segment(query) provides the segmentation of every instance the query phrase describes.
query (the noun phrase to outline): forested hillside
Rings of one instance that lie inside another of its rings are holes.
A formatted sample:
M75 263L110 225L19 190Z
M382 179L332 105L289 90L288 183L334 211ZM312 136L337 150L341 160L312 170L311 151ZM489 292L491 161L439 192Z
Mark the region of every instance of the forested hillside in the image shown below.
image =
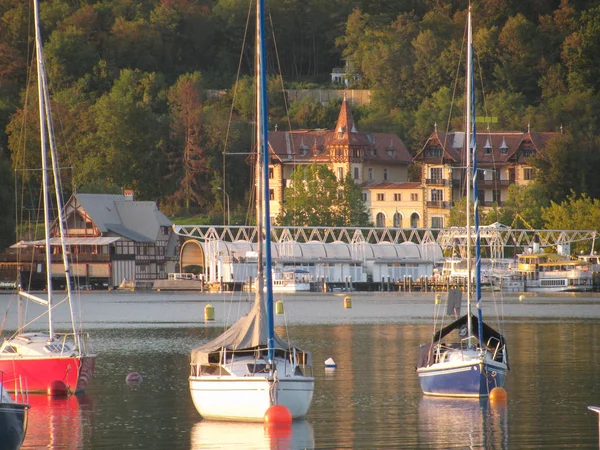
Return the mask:
M249 0L41 0L46 65L52 93L52 104L62 167L68 167L69 190L108 191L121 188L134 189L137 199L157 199L166 211L208 211L221 208L217 187L226 185L233 206L244 203L251 182L244 156L222 158L223 153L248 152L253 93L251 86L253 28ZM467 1L407 0L269 0L269 63L272 123L282 129L288 124L280 86L328 87L330 71L347 59L360 79L353 87L372 90L372 104L354 111L360 130L396 132L415 152L436 124L446 129L452 103L454 115L449 127L460 128L463 90L460 76ZM554 145L541 182L543 194L559 202L572 192L600 199L598 128L600 107L600 1L586 0L477 0L472 2L478 88L484 90L480 115L498 117L493 129L549 131L563 130L565 137ZM3 155L1 184L11 189L10 168L39 168L36 80L33 62L33 13L29 0L0 0L0 143ZM290 105L291 127L333 127L338 106L306 100ZM210 99L205 95L208 89L225 89L229 95ZM35 172L17 172L31 178Z

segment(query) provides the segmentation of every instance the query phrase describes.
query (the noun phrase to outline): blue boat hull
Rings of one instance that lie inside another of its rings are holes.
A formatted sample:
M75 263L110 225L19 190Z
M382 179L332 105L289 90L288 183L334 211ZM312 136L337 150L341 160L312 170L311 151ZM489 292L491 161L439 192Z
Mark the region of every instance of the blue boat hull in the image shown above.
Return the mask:
M418 370L418 375L423 393L427 395L461 397L487 397L490 391L495 387L503 387L507 370L506 366L487 363L483 363L480 361L469 364L464 364L460 365L452 364L438 364L433 366L420 368Z

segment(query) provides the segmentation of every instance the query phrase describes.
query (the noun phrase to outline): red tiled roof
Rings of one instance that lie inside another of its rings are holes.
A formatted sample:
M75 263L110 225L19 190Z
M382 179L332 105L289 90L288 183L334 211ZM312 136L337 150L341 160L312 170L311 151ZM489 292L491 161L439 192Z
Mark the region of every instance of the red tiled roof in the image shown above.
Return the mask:
M514 158L517 151L524 145L531 145L536 152L538 156L544 157L543 149L549 140L557 134L553 132L546 132L491 131L477 132L477 163L491 163L500 164ZM433 132L419 153L415 156L414 160L423 160L423 151L432 145L439 145L442 149L445 158L458 162L464 159L464 132Z

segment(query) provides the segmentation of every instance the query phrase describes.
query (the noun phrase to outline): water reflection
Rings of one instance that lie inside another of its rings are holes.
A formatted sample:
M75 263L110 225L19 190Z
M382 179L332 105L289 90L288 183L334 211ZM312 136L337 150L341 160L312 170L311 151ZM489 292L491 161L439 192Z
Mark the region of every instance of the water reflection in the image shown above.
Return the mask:
M429 448L435 448L444 449L452 447L469 448L492 448L501 449L508 448L508 433L507 418L508 412L506 404L492 404L486 399L451 399L445 398L423 397L419 405L419 440L428 444Z
M267 428L261 423L220 422L214 421L202 421L195 424L192 429L191 436L191 449L195 450L204 449L282 449L312 449L315 445L313 429L311 424L307 420L293 421L292 427L283 427Z
M53 449L82 448L89 440L89 427L85 426L89 412L93 409L90 397L85 395L59 398L45 395L29 395L28 403L32 406L29 411L29 419L26 437L21 449Z

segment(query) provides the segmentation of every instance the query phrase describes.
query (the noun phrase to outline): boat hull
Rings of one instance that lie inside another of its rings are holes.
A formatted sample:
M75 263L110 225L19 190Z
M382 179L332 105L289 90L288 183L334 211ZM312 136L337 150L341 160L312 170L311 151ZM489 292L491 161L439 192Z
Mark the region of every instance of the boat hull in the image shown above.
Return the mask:
M63 381L71 393L79 393L85 391L92 378L95 364L95 355L82 356L18 357L10 359L0 358L0 372L4 372L5 387L10 393L18 389L26 388L30 393L46 393L49 386L53 381Z
M488 362L474 361L460 364L449 364L443 363L417 369L422 390L425 395L455 397L487 397L494 387L503 387L507 370L506 366L502 364L495 364Z
M263 421L265 413L271 405L271 397L270 390L274 382L266 377L245 377L191 376L189 380L190 390L193 402L200 415L205 419L218 420ZM315 380L311 377L287 377L277 380L277 403L287 407L294 420L306 416L312 400Z
M8 450L19 449L25 437L27 427L28 411L29 405L18 403L12 403L2 402L0 405L0 448Z

